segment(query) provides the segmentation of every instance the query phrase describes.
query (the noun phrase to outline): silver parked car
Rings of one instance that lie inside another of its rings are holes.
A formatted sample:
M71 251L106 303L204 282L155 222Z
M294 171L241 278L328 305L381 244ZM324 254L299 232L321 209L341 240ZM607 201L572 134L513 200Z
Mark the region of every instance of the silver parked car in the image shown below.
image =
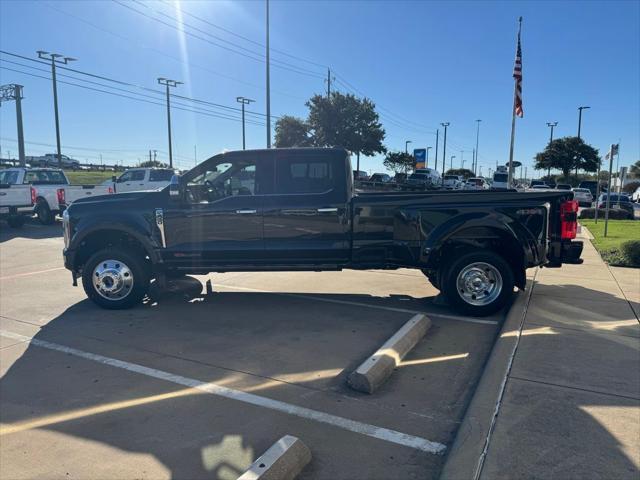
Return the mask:
M580 207L591 207L593 201L593 197L590 190L586 188L573 188L572 190L574 193L574 200L578 201Z

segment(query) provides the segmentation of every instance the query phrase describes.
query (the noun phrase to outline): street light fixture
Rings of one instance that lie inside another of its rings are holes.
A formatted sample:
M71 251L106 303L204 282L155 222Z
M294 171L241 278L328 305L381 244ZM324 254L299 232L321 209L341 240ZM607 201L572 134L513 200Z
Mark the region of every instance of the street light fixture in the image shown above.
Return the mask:
M157 79L158 83L166 87L166 94L167 114L168 136L169 162L170 167L173 168L172 153L172 141L171 128L170 105L170 98L169 87L176 87L181 84L183 84L183 82L178 81L161 77Z
M554 129L558 124L558 122L547 122L547 126L550 127L550 137L549 144L550 146L553 140L553 133ZM550 177L550 165L548 168L548 172L547 176Z
M57 158L59 168L62 168L61 144L60 135L59 119L58 106L57 89L56 68L56 64L61 64L65 65L72 61L76 61L75 58L65 56L61 54L45 52L40 50L36 52L40 59L51 61L52 80L53 88L54 108L56 135Z
M413 142L411 140L407 140L406 142L405 140L405 154L408 154L408 144Z
M242 105L242 140L243 150L247 149L246 148L245 137L245 106L256 101L251 99L250 99L240 96L236 98L236 101Z
M426 147L426 160L425 167L428 167L429 151L429 150L433 148L434 147Z

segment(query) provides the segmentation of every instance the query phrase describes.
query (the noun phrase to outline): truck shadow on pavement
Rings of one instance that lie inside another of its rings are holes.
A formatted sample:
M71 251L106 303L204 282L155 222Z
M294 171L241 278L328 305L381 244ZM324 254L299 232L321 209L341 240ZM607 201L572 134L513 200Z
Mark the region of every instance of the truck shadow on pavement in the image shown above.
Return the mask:
M34 218L30 218L21 228L11 228L5 221L0 221L0 243L18 238L37 239L43 239L59 237L61 238L63 234L62 227L62 223L58 221L51 225L42 225Z
M310 446L315 458L299 478L363 478L409 478L414 474L427 478L437 478L442 458L351 434L334 437L335 429L299 419L286 420L282 414L184 388L163 381L46 348L13 341L3 347L5 372L0 382L2 425L0 432L0 460L6 477L50 477L54 476L105 477L235 478L283 434L299 435ZM332 304L311 306L293 298L283 306L282 295L243 292L202 294L195 283L182 287L129 311L102 311L87 301L77 303L39 329L34 338L208 382L278 398L299 383L309 383L304 394L295 394L293 402L301 405L335 381L347 367L355 365L407 320L407 316L371 309L366 313ZM637 406L629 396L638 392L636 382L624 396L620 394L585 398L577 394L561 404L572 421L567 426L549 425L549 430L532 431L523 447L537 456L574 468L579 458L590 465L598 457L604 469L615 466L608 476L631 476L636 469L617 438L590 413L596 408ZM597 341L598 352L616 351L616 358L637 359L638 346L609 333L586 330L581 334ZM521 348L548 352L550 340L561 346L564 329L551 327L553 334L532 333L524 335ZM532 415L544 415L544 394L539 398L521 396L516 399L527 410L521 421ZM454 418L435 437L452 440L466 401L453 412ZM426 375L442 375L444 383L456 383L456 374L435 363L424 366ZM274 382L270 369L274 366L289 375L309 373L308 379ZM558 353L588 362L587 366L595 370L606 358L583 358L580 349ZM611 296L580 287L560 286L565 292L587 294L597 301ZM413 421L404 409L396 410L400 432ZM460 398L440 398L433 410L448 410ZM637 372L637 365L623 361L614 368ZM576 451L567 446L588 437L588 445ZM542 367L563 369L548 355ZM345 301L361 301L363 296L339 295ZM13 322L11 330L19 332L30 326ZM354 456L367 456L366 465L352 460ZM586 315L590 311L573 302L571 306ZM341 444L327 457L328 444ZM575 469L560 473L575 477ZM517 463L522 457L503 460ZM554 443L560 434L566 441Z

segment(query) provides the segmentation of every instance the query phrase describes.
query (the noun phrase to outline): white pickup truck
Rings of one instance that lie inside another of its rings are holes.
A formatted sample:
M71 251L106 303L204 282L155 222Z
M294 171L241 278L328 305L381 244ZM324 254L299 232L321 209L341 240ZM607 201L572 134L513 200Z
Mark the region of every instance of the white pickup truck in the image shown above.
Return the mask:
M0 218L5 219L10 227L16 228L22 226L27 218L32 212L36 194L34 187L27 185L12 185L4 183L3 172L0 172Z
M9 168L2 171L2 183L13 185L31 185L35 187L36 195L32 210L37 216L41 224L52 224L55 220L55 215L61 213L71 201L88 196L104 195L113 193L113 188L106 185L71 185L63 171L59 169L47 168ZM60 199L65 200L61 206Z
M102 184L113 186L115 193L120 193L134 191L145 191L162 189L170 183L172 176L176 173L173 169L167 168L133 168L127 170L118 177L113 177L111 181Z

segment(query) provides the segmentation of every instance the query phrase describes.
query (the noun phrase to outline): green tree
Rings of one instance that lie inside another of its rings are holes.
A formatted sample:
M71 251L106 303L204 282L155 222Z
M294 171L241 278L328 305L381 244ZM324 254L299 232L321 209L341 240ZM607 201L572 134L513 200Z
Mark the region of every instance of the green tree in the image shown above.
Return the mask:
M386 149L382 143L385 137L385 132L380 121L373 102L367 98L361 99L353 95L333 92L330 98L320 95L313 96L306 104L309 109L308 123L314 145L322 147L342 147L357 155L357 169L359 169L359 160L360 154L370 156L379 153L385 153Z
M570 170L580 168L587 171L596 171L600 161L598 150L585 143L577 137L565 137L556 139L548 145L543 152L538 153L535 157L535 169L548 169L550 168L562 170L565 181L569 179Z
M445 172L445 175L457 175L462 176L465 180L469 178L471 178L475 176L473 172L471 170L464 168L457 168L455 169L450 169Z
M169 165L165 163L159 162L161 161L152 160L148 160L139 164L139 167L148 168L169 168Z
M629 174L634 178L640 178L640 160L639 160L629 167Z
M382 164L388 169L396 173L407 173L414 168L415 164L415 160L413 156L404 152L388 152Z
M277 120L275 127L275 146L279 148L296 147L305 147L312 146L313 142L309 134L309 125L303 120L293 116L285 115Z

